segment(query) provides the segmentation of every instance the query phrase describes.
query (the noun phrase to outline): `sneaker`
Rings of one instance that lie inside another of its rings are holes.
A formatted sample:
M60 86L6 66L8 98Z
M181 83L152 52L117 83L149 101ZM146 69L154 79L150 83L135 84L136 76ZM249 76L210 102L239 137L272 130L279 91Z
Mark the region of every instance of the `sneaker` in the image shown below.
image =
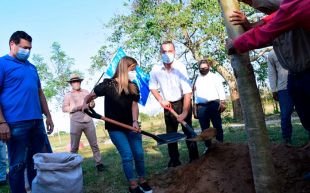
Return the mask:
M139 184L141 190L145 193L152 193L152 188L147 184L149 183L145 182L141 184Z
M133 189L130 187L129 188L129 192L132 193L144 193L138 185L137 187Z
M96 167L98 172L103 172L105 170L105 166L102 164L98 164Z

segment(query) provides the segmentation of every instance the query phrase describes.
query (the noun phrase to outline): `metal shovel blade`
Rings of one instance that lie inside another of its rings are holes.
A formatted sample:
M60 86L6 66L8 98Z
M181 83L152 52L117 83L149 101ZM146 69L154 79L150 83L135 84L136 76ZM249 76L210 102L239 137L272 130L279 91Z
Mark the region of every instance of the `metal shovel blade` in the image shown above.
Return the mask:
M157 146L158 146L166 144L178 142L178 141L183 140L186 138L186 135L185 135L181 133L174 132L174 133L161 134L155 135L148 132L142 131L141 130L141 134L148 136L152 138L157 141Z
M172 143L179 142L177 141L184 140L186 137L187 136L181 133L179 133L175 132L177 133L172 133L162 134L156 135L160 138L165 140L165 142L158 142L157 146L158 145L159 146L160 145Z

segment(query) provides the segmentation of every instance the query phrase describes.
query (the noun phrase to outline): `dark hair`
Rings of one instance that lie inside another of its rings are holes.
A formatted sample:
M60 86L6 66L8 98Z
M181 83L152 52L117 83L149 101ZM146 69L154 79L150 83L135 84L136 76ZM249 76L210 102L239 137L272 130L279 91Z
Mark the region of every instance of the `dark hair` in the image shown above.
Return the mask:
M174 49L175 49L175 46L173 42L169 40L162 42L160 48L161 52L162 50L162 46L165 44L172 44Z
M23 31L17 31L13 33L10 38L9 43L13 41L15 44L19 44L21 39L28 40L26 41L32 42L32 37L25 32Z
M213 65L213 61L209 59L203 59L199 61L198 61L197 65L198 63L198 67L199 69L201 65L204 64L209 64L207 65L212 66Z

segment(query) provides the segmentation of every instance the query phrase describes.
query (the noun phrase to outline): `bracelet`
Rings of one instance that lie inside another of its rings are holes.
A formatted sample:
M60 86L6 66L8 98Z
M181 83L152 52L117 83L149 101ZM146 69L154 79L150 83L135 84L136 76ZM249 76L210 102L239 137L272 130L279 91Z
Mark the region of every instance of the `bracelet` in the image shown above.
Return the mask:
M135 122L139 123L139 121L137 120L133 120L133 124Z
M1 122L0 123L1 124L8 123L5 121Z

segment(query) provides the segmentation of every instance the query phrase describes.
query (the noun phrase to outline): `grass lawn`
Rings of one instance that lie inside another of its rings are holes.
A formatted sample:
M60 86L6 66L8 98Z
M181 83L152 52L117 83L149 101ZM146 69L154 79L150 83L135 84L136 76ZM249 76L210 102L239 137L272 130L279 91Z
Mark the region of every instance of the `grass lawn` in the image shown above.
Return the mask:
M104 164L107 166L107 170L102 173L98 173L95 168L91 150L84 135L81 140L85 146L78 152L84 157L83 168L85 193L126 193L128 188L126 180L122 170L120 157L112 143L106 143L108 139L106 134L101 128L97 133L99 144ZM145 162L148 175L164 171L168 161L167 151L167 147L163 146L157 147L155 141L147 137L144 137L143 142L145 150ZM246 143L246 133L243 127L232 127L228 124L224 124L224 134L225 142L240 143ZM293 123L294 130L293 131L293 145L299 146L304 144L308 141L308 136L299 122L295 121ZM58 136L50 136L51 143L55 152L67 151L67 145L69 142L69 135L60 135L61 145ZM279 124L268 125L268 132L272 143L281 143L281 133ZM164 133L164 129L155 129L158 128L163 128L163 121L156 121L142 125L143 128L147 128L146 130L156 133ZM188 163L188 155L186 145L184 141L179 143L180 155L181 155L180 160L184 163ZM0 193L9 193L8 187L0 187ZM204 149L203 143L199 143L199 150L201 154ZM198 127L197 119L195 120L193 126Z

